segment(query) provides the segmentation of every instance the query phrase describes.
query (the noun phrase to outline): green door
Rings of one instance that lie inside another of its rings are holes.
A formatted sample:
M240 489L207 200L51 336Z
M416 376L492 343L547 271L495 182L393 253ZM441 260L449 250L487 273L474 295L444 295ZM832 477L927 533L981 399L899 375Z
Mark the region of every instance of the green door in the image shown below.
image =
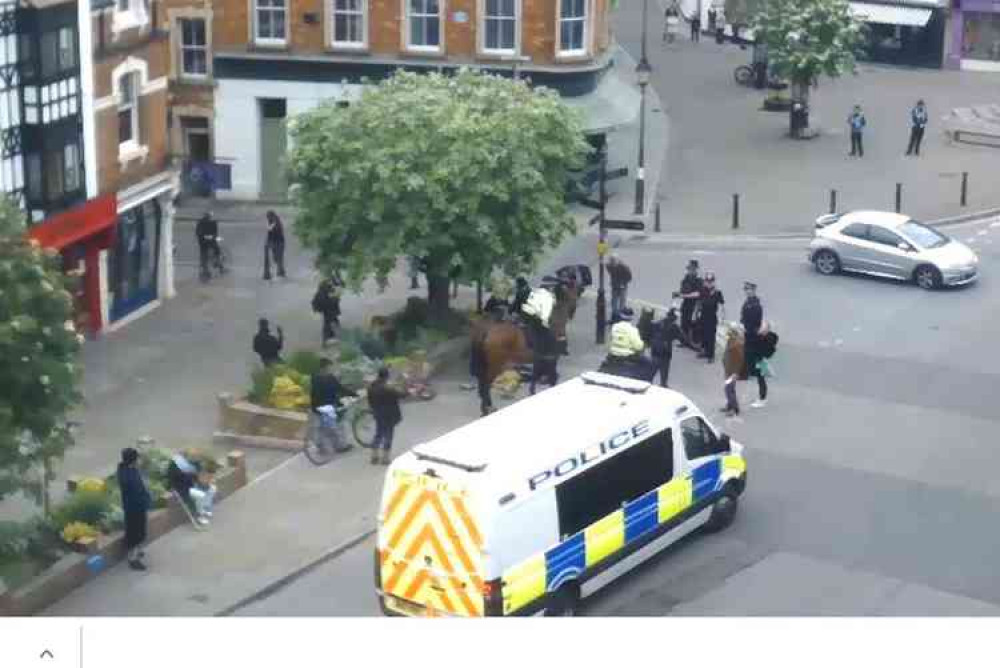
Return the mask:
M286 104L284 99L260 99L261 125L261 160L261 198L267 200L278 200L283 201L287 199L287 182L283 164L287 147Z

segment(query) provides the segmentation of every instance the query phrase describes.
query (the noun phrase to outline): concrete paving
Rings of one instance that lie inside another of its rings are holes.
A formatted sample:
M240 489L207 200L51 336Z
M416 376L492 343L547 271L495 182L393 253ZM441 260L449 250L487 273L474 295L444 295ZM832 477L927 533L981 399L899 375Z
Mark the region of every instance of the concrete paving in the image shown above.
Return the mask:
M658 303L674 288L689 257L699 257L706 268L717 272L732 318L741 302L740 285L748 277L760 282L766 317L776 322L781 338L769 405L759 412L748 406L756 387L742 384L743 417L715 422L747 446L752 479L736 524L721 535L691 537L599 594L583 609L587 615L996 615L1000 592L992 563L1000 544L989 528L1000 509L1000 487L992 466L998 418L982 398L992 396L1000 364L982 351L1000 334L1000 326L983 305L995 300L995 274L1000 263L1000 225L987 221L950 230L973 245L982 261L983 279L969 288L929 293L910 285L855 276L821 277L805 264L802 241L771 241L768 245L692 242L680 249L652 240L625 242L619 251L636 273L633 296ZM279 590L235 612L247 616L379 614L368 577L374 543L370 539ZM675 355L671 384L693 398L712 418L722 401L721 370L682 350ZM575 325L573 341L590 339L583 320Z
M732 194L741 194L740 234L807 232L817 215L828 212L830 189L837 189L839 209L893 209L896 183L903 183L903 210L919 218L940 218L959 212L961 173L969 172L968 210L1000 206L1000 195L992 184L1000 156L998 149L949 143L943 134L942 117L955 107L998 101L995 74L859 65L858 73L833 80L824 77L811 93L812 123L822 130L818 139L798 142L787 138L788 114L760 111L765 93L735 84L732 72L738 66L750 63L750 51L731 44L719 46L710 38L693 45L685 36L669 47L659 43L664 0L650 4L649 57L653 70L652 81L669 119L670 143L666 165L662 166L659 191L664 232L723 234L731 232ZM619 42L636 58L640 52L642 2L623 3L611 22ZM920 157L905 157L909 112L918 97L925 99L931 116ZM864 159L850 158L846 119L855 103L863 104L868 122Z

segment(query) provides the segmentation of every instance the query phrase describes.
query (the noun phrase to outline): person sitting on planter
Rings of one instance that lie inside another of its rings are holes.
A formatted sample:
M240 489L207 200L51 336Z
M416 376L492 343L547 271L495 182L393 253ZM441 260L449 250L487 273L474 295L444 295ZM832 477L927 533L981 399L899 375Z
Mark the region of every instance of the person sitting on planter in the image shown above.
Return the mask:
M173 456L167 470L167 477L169 488L177 493L180 498L192 511L197 522L202 525L207 525L212 517L215 496L218 490L206 477L202 477L201 465L192 461L185 454L179 453Z

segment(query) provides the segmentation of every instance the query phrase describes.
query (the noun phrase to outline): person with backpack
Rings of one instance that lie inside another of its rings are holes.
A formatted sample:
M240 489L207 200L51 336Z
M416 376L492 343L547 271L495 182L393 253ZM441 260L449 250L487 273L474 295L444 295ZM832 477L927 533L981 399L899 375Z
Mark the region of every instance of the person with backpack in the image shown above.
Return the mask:
M756 294L756 284L749 282L745 282L744 287L746 295L746 299L741 310L741 323L744 329L745 343L745 378L756 377L759 391L759 399L750 405L755 408L763 408L767 405L768 387L765 373L761 370L760 361L773 354L777 341L777 337L767 338L769 332L765 325L762 305Z
M339 290L336 281L332 278L327 278L320 283L311 303L313 311L321 315L323 321L321 338L323 347L326 347L329 341L336 338L340 327L339 318L341 314Z
M367 396L376 424L376 432L374 442L372 446L371 464L389 465L390 461L390 450L392 446L395 428L402 420L400 401L405 398L405 393L388 385L389 375L389 368L382 367L378 370L377 377L370 385L367 391Z
M683 341L683 334L678 324L678 318L676 310L671 308L662 320L654 324L650 336L650 352L656 371L660 376L660 383L663 388L669 387L669 378L674 341ZM655 381L655 372L651 380Z

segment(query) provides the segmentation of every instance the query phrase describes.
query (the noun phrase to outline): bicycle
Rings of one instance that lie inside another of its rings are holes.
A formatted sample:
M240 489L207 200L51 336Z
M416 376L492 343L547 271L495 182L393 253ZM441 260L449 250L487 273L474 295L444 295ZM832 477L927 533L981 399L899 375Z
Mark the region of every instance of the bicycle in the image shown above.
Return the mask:
M354 399L337 408L337 424L334 430L334 440L338 443L332 448L322 448L314 437L316 431L323 428L319 423L319 418L310 412L309 421L303 441L303 453L313 465L322 466L332 461L338 452L349 448L344 429L345 424L350 424L353 438L361 447L371 448L374 443L375 431L374 415L365 401Z
M734 79L737 84L749 87L753 82L755 74L753 68L747 65L740 65L734 71Z
M217 252L214 253L214 257L209 259L207 265L201 265L200 277L203 282L209 281L213 276L213 268L216 276L221 277L228 272L229 255L223 244L223 239L220 235L215 238Z

